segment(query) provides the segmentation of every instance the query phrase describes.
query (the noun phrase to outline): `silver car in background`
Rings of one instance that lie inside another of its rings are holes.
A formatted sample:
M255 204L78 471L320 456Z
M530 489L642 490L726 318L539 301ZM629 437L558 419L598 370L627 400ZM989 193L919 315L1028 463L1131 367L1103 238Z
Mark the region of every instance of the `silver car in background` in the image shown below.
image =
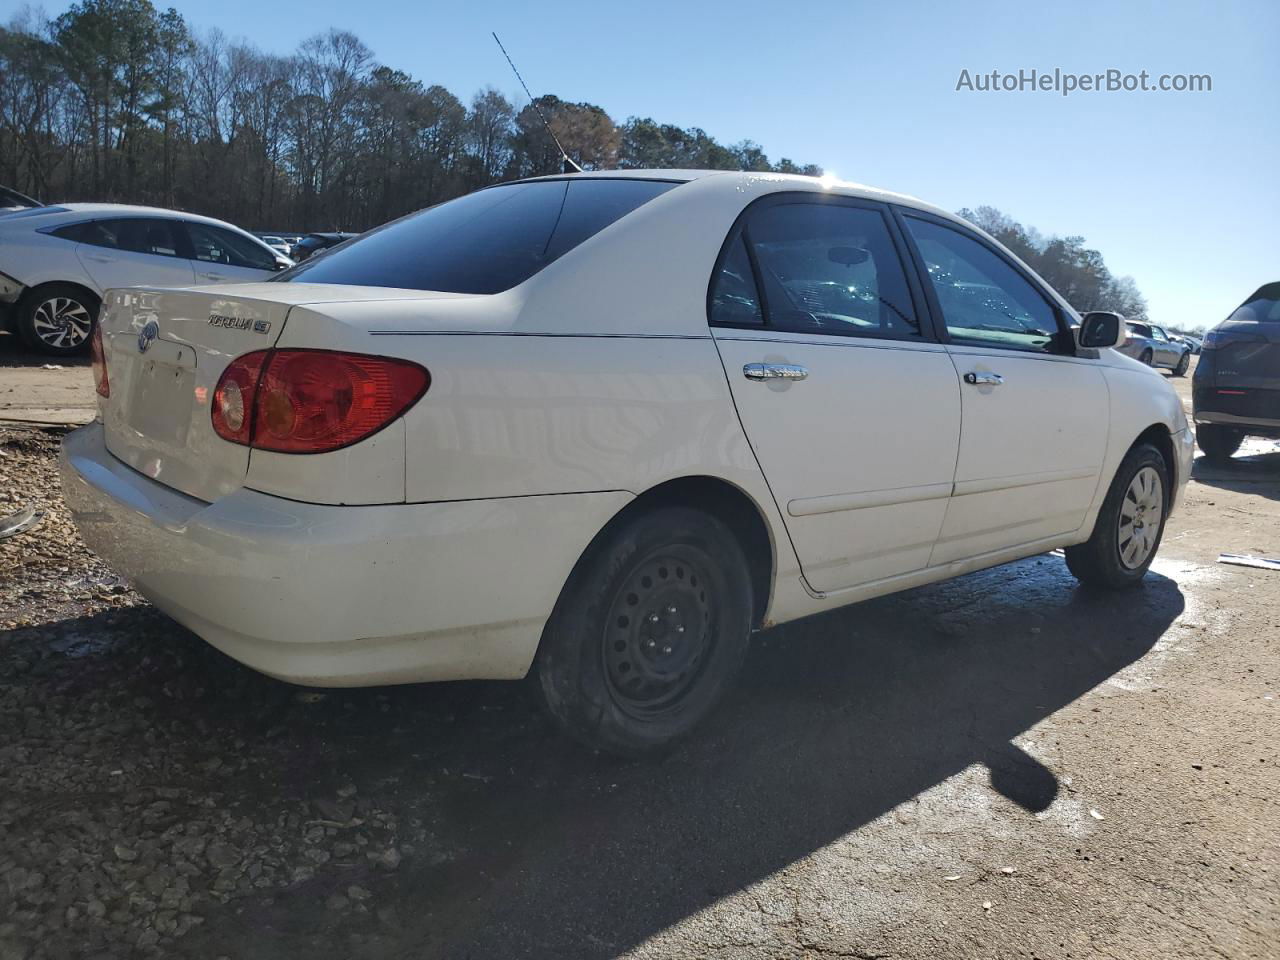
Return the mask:
M1161 327L1139 321L1126 321L1126 339L1115 349L1152 367L1170 369L1174 376L1184 376L1189 366L1192 350L1188 344L1173 340Z

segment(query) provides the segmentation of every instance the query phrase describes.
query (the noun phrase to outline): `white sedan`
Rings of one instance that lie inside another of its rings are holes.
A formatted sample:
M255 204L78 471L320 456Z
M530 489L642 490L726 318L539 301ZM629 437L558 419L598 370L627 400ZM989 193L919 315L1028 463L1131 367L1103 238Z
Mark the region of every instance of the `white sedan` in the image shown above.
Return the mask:
M6 307L9 321L30 348L60 356L86 349L104 290L134 285L183 286L266 279L293 262L254 236L224 221L171 210L110 204L68 203L0 214L0 307Z
M65 439L63 488L86 540L161 609L232 657L270 675L305 685L336 686L524 676L532 670L549 712L572 734L601 748L631 754L662 746L704 718L735 676L753 630L1065 546L1068 566L1085 583L1126 588L1144 578L1190 470L1193 440L1176 393L1156 372L1110 349L1122 335L1116 314L1077 316L1060 296L993 239L946 212L898 194L798 176L631 170L539 179L488 188L387 225L267 282L210 289L123 290L109 294L96 347L101 419Z

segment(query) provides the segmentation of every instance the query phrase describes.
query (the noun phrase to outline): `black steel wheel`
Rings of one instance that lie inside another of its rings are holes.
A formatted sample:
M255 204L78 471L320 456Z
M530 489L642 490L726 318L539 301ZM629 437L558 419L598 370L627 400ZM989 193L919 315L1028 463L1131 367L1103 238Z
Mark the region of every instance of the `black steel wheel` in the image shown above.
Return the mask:
M746 650L751 627L752 589L748 566L737 538L720 519L694 509L664 507L624 517L604 530L587 550L567 583L545 629L535 664L536 686L544 706L562 728L589 746L630 757L657 750L689 732L710 712L736 676Z

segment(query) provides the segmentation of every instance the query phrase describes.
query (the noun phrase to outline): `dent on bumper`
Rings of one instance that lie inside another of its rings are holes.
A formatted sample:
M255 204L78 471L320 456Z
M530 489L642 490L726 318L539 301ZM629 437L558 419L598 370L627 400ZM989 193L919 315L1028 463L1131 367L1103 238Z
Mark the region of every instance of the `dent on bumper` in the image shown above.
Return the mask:
M570 570L593 535L632 497L625 491L386 506L329 506L302 504L243 489L211 504L188 497L132 470L106 452L100 424L90 424L64 439L61 468L65 498L87 543L156 606L229 655L262 672L300 684L342 686L468 678L518 678L527 672L546 620Z

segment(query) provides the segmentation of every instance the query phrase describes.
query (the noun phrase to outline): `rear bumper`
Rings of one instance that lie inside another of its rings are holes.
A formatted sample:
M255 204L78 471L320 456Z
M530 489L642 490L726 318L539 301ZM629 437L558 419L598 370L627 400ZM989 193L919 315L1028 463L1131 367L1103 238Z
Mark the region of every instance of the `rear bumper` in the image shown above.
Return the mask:
M1270 435L1280 430L1280 390L1260 388L1240 388L1216 385L1195 385L1193 392L1193 418L1196 423L1209 423L1236 426L1246 429L1253 428Z
M91 424L65 437L61 462L64 495L86 542L156 606L230 656L263 673L303 685L350 686L434 680L522 677L531 664L544 624L571 569L590 539L632 496L622 492L378 506L331 506L296 503L243 488L211 504L188 497L148 478L112 457L105 447L101 424Z

